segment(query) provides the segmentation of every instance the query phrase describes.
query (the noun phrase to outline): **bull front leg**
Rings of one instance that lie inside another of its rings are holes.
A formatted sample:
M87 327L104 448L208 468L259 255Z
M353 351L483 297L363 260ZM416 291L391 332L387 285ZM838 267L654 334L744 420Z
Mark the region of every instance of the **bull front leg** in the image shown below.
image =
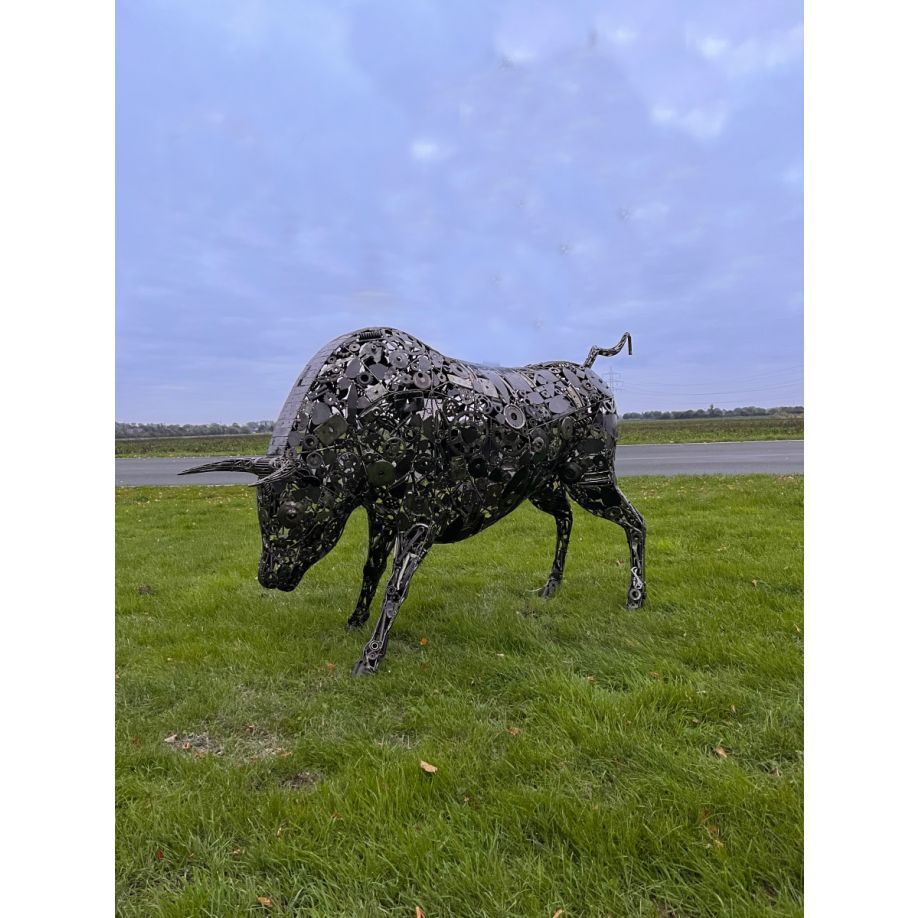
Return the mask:
M365 645L363 654L352 669L352 676L364 676L376 673L380 663L386 653L390 629L401 606L407 596L410 580L434 542L433 528L427 523L419 523L398 534L396 540L392 572L386 587L381 613L370 641Z
M369 609L377 590L380 580L396 538L396 529L392 524L380 518L373 511L368 511L369 534L367 559L364 566L362 588L355 608L347 622L347 630L351 631L363 627L369 616Z
M554 594L562 580L566 555L573 521L573 515L565 492L559 480L550 483L529 498L537 508L553 516L556 522L556 544L553 564L546 583L539 593L540 597L547 598Z

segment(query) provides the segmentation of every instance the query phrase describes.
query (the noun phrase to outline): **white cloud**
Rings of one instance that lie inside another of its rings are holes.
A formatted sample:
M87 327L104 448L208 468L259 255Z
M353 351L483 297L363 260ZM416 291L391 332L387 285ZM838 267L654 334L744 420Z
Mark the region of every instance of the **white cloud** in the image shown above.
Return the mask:
M714 36L705 36L697 41L696 47L702 56L710 60L714 60L721 56L731 45L726 39L718 38Z
M775 70L795 61L801 56L803 45L803 27L801 22L789 29L764 37L752 38L737 42L733 42L726 38L710 34L700 34L690 27L686 31L686 45L730 75L747 75Z
M427 138L417 138L410 145L410 155L416 161L425 163L429 163L441 161L451 156L452 150L433 139Z
M674 128L683 131L699 141L711 140L721 133L727 122L727 113L724 106L718 105L709 108L695 107L681 111L665 105L655 105L651 111L651 118L657 124Z
M637 32L626 27L617 27L608 34L609 39L616 45L621 46L629 45L635 41L637 37Z

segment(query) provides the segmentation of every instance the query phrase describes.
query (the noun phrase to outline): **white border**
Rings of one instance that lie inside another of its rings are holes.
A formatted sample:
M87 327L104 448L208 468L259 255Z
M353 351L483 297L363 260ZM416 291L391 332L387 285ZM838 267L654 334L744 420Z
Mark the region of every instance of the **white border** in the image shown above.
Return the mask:
M35 915L106 914L114 901L113 733L114 711L112 470L114 283L114 9L110 3L57 3L4 4L0 18L0 80L4 133L0 156L0 222L2 338L4 567L2 580L0 658L3 700L3 832L0 838L0 860L7 911L23 910Z
M914 502L915 460L911 437L916 339L911 315L916 305L916 164L915 39L918 16L912 5L885 1L868 5L845 2L807 4L805 24L805 103L806 599L806 901L808 918L892 914L911 908L915 821L914 734L915 604L910 576L915 565Z

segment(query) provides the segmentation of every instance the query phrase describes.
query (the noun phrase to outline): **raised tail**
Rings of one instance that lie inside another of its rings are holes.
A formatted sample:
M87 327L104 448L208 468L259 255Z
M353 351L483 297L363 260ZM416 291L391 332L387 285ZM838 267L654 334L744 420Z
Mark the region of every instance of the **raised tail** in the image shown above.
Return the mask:
M590 368L598 356L614 356L618 354L627 342L628 350L628 354L632 355L632 341L630 332L625 332L618 343L614 347L608 348L602 348L597 346L593 346L583 364L584 368Z

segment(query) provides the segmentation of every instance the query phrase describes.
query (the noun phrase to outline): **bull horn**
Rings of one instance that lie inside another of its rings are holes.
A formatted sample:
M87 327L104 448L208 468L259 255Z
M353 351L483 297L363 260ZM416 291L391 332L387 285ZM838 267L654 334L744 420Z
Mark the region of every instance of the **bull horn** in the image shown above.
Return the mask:
M272 475L284 466L284 461L278 457L263 457L235 457L222 459L183 470L177 474L183 475L210 472L242 472L255 474L262 478Z

